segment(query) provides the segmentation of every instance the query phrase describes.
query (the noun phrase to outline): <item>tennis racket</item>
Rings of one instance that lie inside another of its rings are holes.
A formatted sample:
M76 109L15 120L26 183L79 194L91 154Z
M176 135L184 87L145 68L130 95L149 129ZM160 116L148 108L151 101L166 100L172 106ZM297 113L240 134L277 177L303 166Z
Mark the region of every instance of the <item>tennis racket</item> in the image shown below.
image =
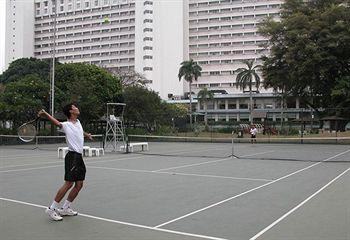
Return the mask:
M40 118L39 115L37 118L31 121L25 123L21 125L18 129L18 136L21 141L26 142L30 142L34 140L36 136L37 132L37 123Z

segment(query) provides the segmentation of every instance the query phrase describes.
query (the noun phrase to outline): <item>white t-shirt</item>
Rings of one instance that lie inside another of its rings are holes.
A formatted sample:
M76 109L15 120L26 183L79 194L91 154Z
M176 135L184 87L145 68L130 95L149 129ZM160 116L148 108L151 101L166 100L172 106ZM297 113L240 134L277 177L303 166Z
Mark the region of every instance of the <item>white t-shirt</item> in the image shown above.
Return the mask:
M61 122L62 126L61 130L66 134L66 141L68 146L68 150L70 151L74 151L79 153L83 153L84 138L84 134L82 126L79 120L77 119L78 120L74 123L69 121L63 122Z
M255 135L254 136L257 134L257 129L256 128L252 128L250 131L251 135Z

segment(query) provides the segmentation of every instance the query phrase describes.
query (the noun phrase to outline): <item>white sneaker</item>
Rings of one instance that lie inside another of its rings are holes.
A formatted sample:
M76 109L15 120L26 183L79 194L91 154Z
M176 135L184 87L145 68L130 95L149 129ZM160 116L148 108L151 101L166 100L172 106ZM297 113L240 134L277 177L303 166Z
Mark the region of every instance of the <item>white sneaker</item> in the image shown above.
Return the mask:
M61 221L63 219L54 209L48 208L44 211L49 215L49 217L55 221Z
M73 210L69 207L65 209L63 208L57 209L57 212L62 216L74 216L78 215L78 212L77 212Z

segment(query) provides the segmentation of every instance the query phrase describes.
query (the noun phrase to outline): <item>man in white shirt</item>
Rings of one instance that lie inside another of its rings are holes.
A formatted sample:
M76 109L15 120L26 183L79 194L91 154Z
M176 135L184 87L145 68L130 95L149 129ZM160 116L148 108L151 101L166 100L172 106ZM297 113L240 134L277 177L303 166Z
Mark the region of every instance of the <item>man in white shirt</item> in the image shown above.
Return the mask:
M257 142L256 141L257 130L255 125L252 125L250 130L251 138L251 142L252 144Z
M48 118L52 123L60 128L65 134L69 152L65 155L65 172L64 179L65 181L63 185L58 191L50 207L46 208L46 212L54 221L59 221L63 219L62 216L74 216L78 213L70 208L71 204L77 196L83 185L86 173L86 168L82 157L84 141L84 136L92 140L91 134L84 132L82 127L78 118L80 111L73 103L67 105L62 109L67 118L67 122L60 122L44 110L39 111L39 116ZM59 207L59 203L70 189L71 190L61 209Z

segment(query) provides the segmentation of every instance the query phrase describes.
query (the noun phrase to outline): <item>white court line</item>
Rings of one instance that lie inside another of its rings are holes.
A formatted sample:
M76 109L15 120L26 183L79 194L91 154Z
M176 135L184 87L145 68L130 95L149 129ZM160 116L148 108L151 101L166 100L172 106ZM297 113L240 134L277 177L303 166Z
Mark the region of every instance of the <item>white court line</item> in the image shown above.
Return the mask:
M263 179L251 178L235 177L223 176L215 175L197 174L177 173L179 172L155 172L158 173L173 174L177 175L188 176L196 176L201 177L218 178L227 179L240 180L257 181L262 181L267 182L274 181L271 179Z
M90 160L86 158L84 158L84 162L87 163L99 163L114 162L128 160L132 159L136 159L145 158L145 156L150 157L152 157L152 155L147 156L147 154L146 154L142 156L137 156L122 158L116 159L100 160ZM36 163L17 165L12 165L1 167L0 168L1 169L5 169L17 167L33 166L38 165L42 165L46 164L63 162L63 159L62 161L48 162ZM203 151L204 149L203 150L189 151L175 151L170 153L188 153L192 152ZM6 171L0 171L1 172L14 172L18 170L8 170ZM37 168L30 168L27 170L34 170ZM27 169L20 169L17 171L24 171ZM41 167L37 169L44 169L45 167ZM212 150L206 148L207 151ZM106 155L105 155L104 157L110 157ZM46 167L48 168L50 168L50 166Z
M149 170L142 170L128 169L114 168L106 167L88 166L88 168L103 169L108 170L121 171L132 172L149 173L158 174L177 175L189 176L204 177L215 178L228 179L239 180L258 181L263 181L267 182L272 181L274 180L264 179L247 178L235 177L224 176L214 175L209 175L195 174L191 174L172 172L156 172Z
M278 219L262 230L250 239L251 240L255 240L280 222L302 206L318 194L330 185L341 177L347 172L350 170L350 168L349 168L343 172L325 185L316 192L303 201L295 207L282 216Z
M26 155L5 155L4 157L4 155L0 157L0 160L9 159L15 159L28 158L28 154L24 154ZM38 157L42 158L44 156L52 156L54 155L53 152L48 153L44 154L45 153L39 154L31 154L30 157Z
M84 162L87 163L102 163L107 162L120 161L134 159L138 159L143 157L129 157L127 158L115 159L103 160L99 160L91 159L84 158ZM29 166L42 165L54 163L62 163L63 165L64 159L60 160L62 161L48 162L36 163L17 165L10 165L2 167L0 167L0 169L8 168L21 167ZM26 169L19 169L19 171L24 170ZM30 168L32 170L37 168ZM43 167L39 169L42 169L46 167ZM49 165L48 168L50 167ZM15 171L17 170L12 170ZM2 172L1 170L0 172Z
M189 213L185 215L179 217L155 226L155 228L162 227L169 224L177 221L187 217L198 213L214 207L220 205L224 203L242 196L262 188L270 185L277 182L296 174L301 172L318 165L322 163L324 161L328 161L334 158L344 154L348 152L350 152L350 150L346 150L348 151L343 152L331 157L326 159L321 162L315 163L309 166L296 171L284 176L277 179L271 182L269 182L260 186L256 187L244 192L221 201L208 206Z
M177 231L170 230L166 229L156 228L144 225L131 223L127 222L119 221L111 219L99 217L91 215L79 213L78 216L84 217L97 220L113 223L140 228L156 231L169 233L186 236L196 237L205 239L218 240L226 240L228 239L219 238L205 235L195 234ZM10 202L26 205L39 208L45 209L47 208L46 206L30 203L16 200L5 198L0 197L0 200Z
M9 168L22 167L28 166L43 165L57 163L62 163L62 161L56 161L52 162L46 162L36 163L32 163L17 165L11 165L0 167L0 169L5 169Z
M20 169L4 170L0 170L0 173L5 173L16 172L27 171L34 170L45 169L49 168L60 167L64 165L62 164L58 165L54 165L43 167L30 168Z
M165 171L170 170L182 168L196 166L207 164L219 162L223 161L227 161L232 159L232 157L228 157L226 158L212 161L208 161L200 163L185 165L174 167L161 169L155 170L153 171L156 172ZM242 157L254 156L256 155L268 153L274 151L267 151L265 152L264 152L252 154L241 156Z

